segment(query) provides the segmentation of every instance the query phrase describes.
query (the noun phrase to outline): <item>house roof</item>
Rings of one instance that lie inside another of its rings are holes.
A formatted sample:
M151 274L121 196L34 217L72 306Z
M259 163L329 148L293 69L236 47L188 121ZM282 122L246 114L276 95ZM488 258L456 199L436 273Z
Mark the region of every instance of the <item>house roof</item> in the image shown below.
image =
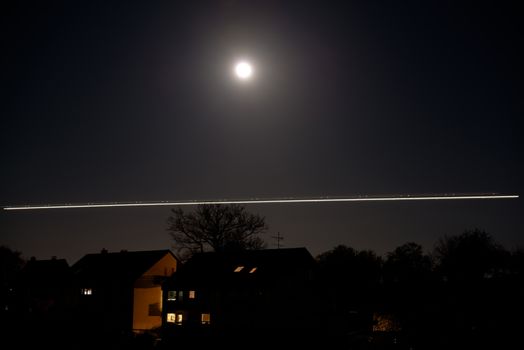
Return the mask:
M180 267L174 277L178 282L189 283L218 280L236 280L245 278L256 277L259 279L275 279L284 276L288 276L298 271L302 271L310 269L315 265L315 260L306 248L291 248L287 249L276 249L256 250L237 252L209 252L196 254Z
M136 280L167 254L173 255L170 250L136 251L123 251L110 253L104 250L100 253L94 254L87 254L72 266L73 273L75 277L88 278L100 278L107 277L121 279Z

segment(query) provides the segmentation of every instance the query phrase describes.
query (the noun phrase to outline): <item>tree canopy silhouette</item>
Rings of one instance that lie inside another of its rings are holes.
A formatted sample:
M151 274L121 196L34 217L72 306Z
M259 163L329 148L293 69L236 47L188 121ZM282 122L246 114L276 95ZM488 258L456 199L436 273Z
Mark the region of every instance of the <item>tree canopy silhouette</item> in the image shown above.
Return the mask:
M0 324L3 320L3 312L8 311L10 303L12 302L13 292L18 275L24 264L25 263L21 256L21 253L10 248L4 245L0 245L0 305L2 305L2 309L0 311Z
M15 251L4 245L0 245L0 260L1 276L0 274L2 288L3 287L10 284L12 284L16 276L24 264L24 260L23 260L19 251Z
M264 217L247 212L243 206L233 204L231 205L199 205L194 212L184 212L181 208L172 209L172 214L168 219L168 230L175 243L175 248L179 256L183 259L197 252L214 251L255 250L263 248L265 244L263 240L259 235L265 232L267 228Z
M381 276L382 259L374 252L370 250L366 250L358 251L350 247L343 245L338 245L333 249L317 256L317 260L319 264L319 278L322 283L336 288L342 291L346 300L348 295L359 295L363 298L371 297L371 292L378 286Z
M499 244L495 242L490 234L478 229L466 231L460 235L456 236L446 236L438 241L434 249L434 256L436 260L438 272L448 279L455 281L461 280L462 281L474 279L477 280L494 273L502 267L507 253Z
M428 276L431 272L431 261L430 257L424 254L422 246L413 242L409 242L397 247L394 251L387 253L387 258L384 264L383 269L384 276L387 281L401 283L419 283L423 278Z

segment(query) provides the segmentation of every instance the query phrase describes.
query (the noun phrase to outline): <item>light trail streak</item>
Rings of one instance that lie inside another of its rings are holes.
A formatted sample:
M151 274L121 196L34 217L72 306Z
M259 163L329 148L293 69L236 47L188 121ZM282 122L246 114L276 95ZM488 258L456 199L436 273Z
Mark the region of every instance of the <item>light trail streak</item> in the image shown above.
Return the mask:
M221 200L204 200L182 201L133 202L84 203L78 204L57 204L35 205L5 206L2 210L32 210L55 209L103 208L122 207L141 207L164 206L185 206L222 204L281 204L304 203L322 203L345 202L379 202L402 201L425 201L432 200L436 201L449 200L475 200L498 199L514 199L519 198L519 195L513 194L501 195L503 194L468 194L466 195L444 194L438 195L413 195L391 196L375 196L333 197L288 198L248 199L231 200L227 199Z

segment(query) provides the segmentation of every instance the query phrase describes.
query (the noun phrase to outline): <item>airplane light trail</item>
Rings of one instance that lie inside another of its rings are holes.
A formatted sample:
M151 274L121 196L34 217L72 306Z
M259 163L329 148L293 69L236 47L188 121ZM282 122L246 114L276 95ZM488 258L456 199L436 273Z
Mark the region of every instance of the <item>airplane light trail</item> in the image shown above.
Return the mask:
M388 201L407 201L440 200L457 200L512 199L519 198L519 195L481 194L455 195L442 194L440 195L412 195L375 197L371 196L337 197L284 198L275 198L261 199L257 198L251 199L230 200L226 199L222 200L168 201L146 202L120 202L98 203L66 204L33 205L13 206L9 206L3 207L3 210L31 210L54 209L102 208L119 207L140 207L163 206L187 206L202 205L225 204L274 204L297 203L313 203L336 202L365 202Z

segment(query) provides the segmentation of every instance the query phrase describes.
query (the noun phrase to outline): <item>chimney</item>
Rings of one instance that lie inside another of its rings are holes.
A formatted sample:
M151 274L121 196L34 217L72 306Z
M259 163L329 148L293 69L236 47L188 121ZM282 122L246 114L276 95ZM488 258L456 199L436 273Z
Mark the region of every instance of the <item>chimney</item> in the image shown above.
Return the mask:
M104 248L101 250L101 254L107 254L108 252L108 250Z

